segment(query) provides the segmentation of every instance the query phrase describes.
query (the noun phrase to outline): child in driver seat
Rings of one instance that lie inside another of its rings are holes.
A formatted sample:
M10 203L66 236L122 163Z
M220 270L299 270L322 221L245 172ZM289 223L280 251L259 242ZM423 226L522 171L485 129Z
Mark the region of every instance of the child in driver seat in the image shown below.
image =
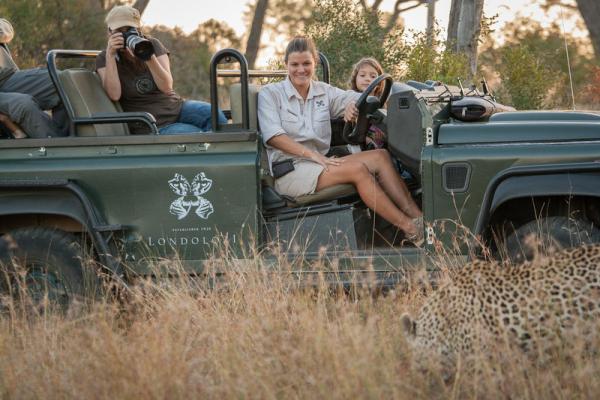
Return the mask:
M360 59L354 66L351 74L350 83L351 89L358 92L363 92L375 78L383 74L383 69L380 64L375 58L369 57ZM366 150L385 148L386 142L385 133L376 126L372 124L369 129L366 140ZM383 90L384 81L380 83L373 91L370 95L379 96Z

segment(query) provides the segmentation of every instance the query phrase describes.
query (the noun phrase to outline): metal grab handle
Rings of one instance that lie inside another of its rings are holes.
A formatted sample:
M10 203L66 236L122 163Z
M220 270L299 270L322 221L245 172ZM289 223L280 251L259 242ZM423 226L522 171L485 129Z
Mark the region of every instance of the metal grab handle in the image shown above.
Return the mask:
M219 63L230 63L234 60L238 62L240 66L241 89L242 105L242 128L246 130L250 129L249 118L248 89L248 64L244 55L235 49L223 49L214 54L210 62L210 90L211 112L211 120L213 131L220 130L218 119L218 102L217 67Z

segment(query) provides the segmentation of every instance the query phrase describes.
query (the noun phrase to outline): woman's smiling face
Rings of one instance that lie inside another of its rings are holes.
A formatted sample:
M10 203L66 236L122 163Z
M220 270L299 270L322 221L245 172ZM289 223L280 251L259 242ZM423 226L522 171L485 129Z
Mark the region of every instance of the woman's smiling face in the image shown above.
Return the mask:
M308 51L302 52L293 52L289 54L287 64L288 75L291 82L298 91L302 89L306 90L309 88L315 69L315 61L312 54Z

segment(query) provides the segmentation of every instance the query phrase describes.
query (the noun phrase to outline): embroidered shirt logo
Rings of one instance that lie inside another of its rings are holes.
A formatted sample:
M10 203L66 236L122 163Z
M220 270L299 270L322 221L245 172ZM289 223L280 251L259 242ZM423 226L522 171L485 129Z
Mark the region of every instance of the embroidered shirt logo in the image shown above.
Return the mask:
M324 100L317 100L316 103L317 107L321 108L324 107L325 107L325 103Z
M154 89L155 91L155 86L154 82L151 77L147 76L141 76L135 80L135 84L136 90L139 94L146 94L151 93Z
M194 207L195 213L199 218L206 219L215 211L211 202L201 196L210 190L213 181L205 176L203 172L196 175L190 184L184 176L176 173L172 179L168 181L169 185L175 194L180 196L170 204L169 212L177 217L179 221L187 216Z

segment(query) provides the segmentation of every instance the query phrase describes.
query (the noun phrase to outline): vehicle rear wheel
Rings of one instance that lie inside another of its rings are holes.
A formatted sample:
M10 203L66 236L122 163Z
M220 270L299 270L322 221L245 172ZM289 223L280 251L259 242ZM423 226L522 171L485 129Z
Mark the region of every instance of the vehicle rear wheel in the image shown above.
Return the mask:
M0 237L0 264L2 276L0 278L0 289L12 299L39 307L45 304L65 309L75 301L82 301L94 297L99 287L99 280L93 267L86 265L80 241L73 235L66 232L54 229L36 227L16 229Z
M573 247L577 247L584 244L596 243L600 243L600 229L590 221L565 217L548 217L529 222L515 230L505 241L507 257L513 262L517 263L532 260L536 253L541 254L548 254L554 251Z

